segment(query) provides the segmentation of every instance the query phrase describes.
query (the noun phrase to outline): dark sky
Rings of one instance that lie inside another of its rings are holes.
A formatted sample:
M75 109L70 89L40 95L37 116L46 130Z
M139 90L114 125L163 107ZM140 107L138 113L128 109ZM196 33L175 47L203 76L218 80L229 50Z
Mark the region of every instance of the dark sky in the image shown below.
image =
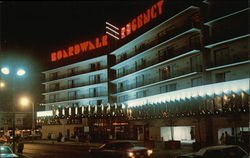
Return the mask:
M105 33L105 21L113 22L113 24L122 25L128 22L131 18L135 17L139 13L143 11L156 1L150 0L152 1L77 1L69 2L65 1L59 2L3 2L1 8L1 22L2 44L3 50L10 51L16 51L23 52L23 55L29 55L40 61L42 65L47 62L46 61L50 59L49 54L51 51L61 49L73 44L89 39L97 37Z
M20 2L14 1L5 1L0 3L0 38L2 51L0 51L0 66L6 63L9 65L21 65L25 67L28 73L26 79L22 83L26 87L24 91L32 95L36 101L41 102L42 98L41 93L44 87L40 84L43 82L43 76L40 72L46 70L49 66L50 52L61 49L66 48L71 45L103 35L105 32L105 21L111 22L119 27L123 26L133 18L144 11L158 0L134 1L122 1L67 1L55 2L47 1L39 2L27 1Z

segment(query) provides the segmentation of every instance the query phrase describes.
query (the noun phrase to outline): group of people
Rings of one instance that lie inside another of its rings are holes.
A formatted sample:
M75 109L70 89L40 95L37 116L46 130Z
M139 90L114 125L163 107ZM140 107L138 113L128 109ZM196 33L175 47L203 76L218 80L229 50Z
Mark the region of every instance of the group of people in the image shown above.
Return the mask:
M220 144L229 144L230 138L230 136L227 132L227 130L225 133L223 132L220 138Z

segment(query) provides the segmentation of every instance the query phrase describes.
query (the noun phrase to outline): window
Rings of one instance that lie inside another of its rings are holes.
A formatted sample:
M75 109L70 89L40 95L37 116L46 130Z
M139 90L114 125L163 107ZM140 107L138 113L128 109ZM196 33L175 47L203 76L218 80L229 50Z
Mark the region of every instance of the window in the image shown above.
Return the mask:
M144 75L139 75L141 76L137 76L136 79L136 85L137 87L140 86L144 85L145 78Z
M118 91L120 92L126 90L128 85L128 80L118 83Z
M49 101L51 102L55 102L59 100L59 95L57 94L51 94L53 95L49 95Z
M68 86L69 88L73 88L78 86L78 83L79 79L72 79L74 80L69 80L68 82Z
M95 75L89 76L89 83L91 84L100 83L100 74Z
M174 55L175 47L173 46L169 46L159 51L158 52L158 59L159 61L163 61L171 58L175 56Z
M55 73L51 73L50 76L50 80L54 80L58 79L58 72L53 72Z
M120 55L119 56L120 61L118 62L121 62L127 59L127 53L125 53L127 52L123 53Z
M146 66L146 59L142 59L144 58L141 59L137 61L135 61L135 70L139 70L145 68Z
M122 95L124 96L119 96L118 98L118 102L124 102L128 100L128 95Z
M77 67L73 68L68 69L68 76L70 76L75 75L77 71Z
M72 92L68 92L68 99L72 100L73 99L77 99L77 91L70 91Z
M148 96L147 95L147 90L142 90L144 91L136 92L136 98L140 98Z
M190 45L190 49L192 50L201 48L200 47L200 35L198 34L196 34L192 36L189 38Z
M49 88L51 92L52 91L55 91L60 89L60 86L59 81L58 83L50 84Z
M176 83L171 84L167 85L169 86L169 91L175 91L176 89Z
M200 77L196 78L195 78L191 80L191 86L193 87L202 85L202 78Z
M163 85L165 86L161 86L160 89L160 93L163 93L168 92L168 85Z
M100 96L100 87L95 87L97 88L91 88L89 89L89 93L90 97L96 97Z
M229 72L217 73L215 77L216 77L216 82L219 83L217 82L222 82L229 81L231 76L231 73L228 71Z
M198 72L202 71L202 67L201 64L202 66L201 62L202 60L201 59L201 55L195 55L197 56L192 56L190 59L191 67L191 71L194 72Z
M100 62L95 62L97 63L91 63L90 65L91 71L99 70L100 68Z
M160 69L159 70L160 75L159 73L159 75L161 80L165 80L169 78L170 78L170 66L165 66L167 67L164 67Z
M123 67L118 69L118 75L117 73L118 77L124 76L126 73L126 67Z
M220 65L224 65L228 63L228 60L229 62L231 58L230 55L229 48L227 47L225 48L219 49L214 51L214 56L215 64L216 66Z

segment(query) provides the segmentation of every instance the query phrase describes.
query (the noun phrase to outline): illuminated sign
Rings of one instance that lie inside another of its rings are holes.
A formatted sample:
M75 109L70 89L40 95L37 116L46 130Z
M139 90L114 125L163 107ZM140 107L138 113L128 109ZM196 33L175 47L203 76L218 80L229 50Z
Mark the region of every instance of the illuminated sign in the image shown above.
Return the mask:
M145 12L140 14L131 21L130 22L125 25L127 26L122 27L120 31L120 35L121 39L122 39L129 35L133 32L140 28L144 25L148 23L152 20L156 18L158 16L162 14L163 8L162 10L163 6L164 0L161 0L156 3L150 8L145 11Z
M63 59L71 57L77 55L81 53L86 53L86 52L94 50L98 48L104 47L108 45L108 39L107 35L103 35L100 39L98 36L95 40L91 41L86 41L79 44L76 44L72 46L70 46L66 49L59 50L51 53L51 61L54 62Z

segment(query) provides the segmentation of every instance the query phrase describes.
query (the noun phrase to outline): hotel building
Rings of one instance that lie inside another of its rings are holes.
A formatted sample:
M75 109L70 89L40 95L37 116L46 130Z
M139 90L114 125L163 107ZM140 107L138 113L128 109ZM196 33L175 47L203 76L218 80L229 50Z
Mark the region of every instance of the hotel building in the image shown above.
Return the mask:
M42 72L45 76L44 86L45 110L37 113L37 123L42 125L43 138L57 138L60 132L68 137L76 135L86 138L89 134L93 140L108 139L128 139L165 141L173 139L183 142L192 142L197 141L207 144L218 144L221 134L226 131L232 136L236 137L249 132L249 106L250 102L249 85L249 28L248 30L249 9L245 0L238 3L208 0L182 9L176 14L163 20L155 26L148 29L143 33L126 43L121 45L117 40L119 46L112 50L108 49L106 54L79 62ZM116 40L109 37L109 41ZM168 5L166 0L163 5ZM163 10L163 14L167 11Z

